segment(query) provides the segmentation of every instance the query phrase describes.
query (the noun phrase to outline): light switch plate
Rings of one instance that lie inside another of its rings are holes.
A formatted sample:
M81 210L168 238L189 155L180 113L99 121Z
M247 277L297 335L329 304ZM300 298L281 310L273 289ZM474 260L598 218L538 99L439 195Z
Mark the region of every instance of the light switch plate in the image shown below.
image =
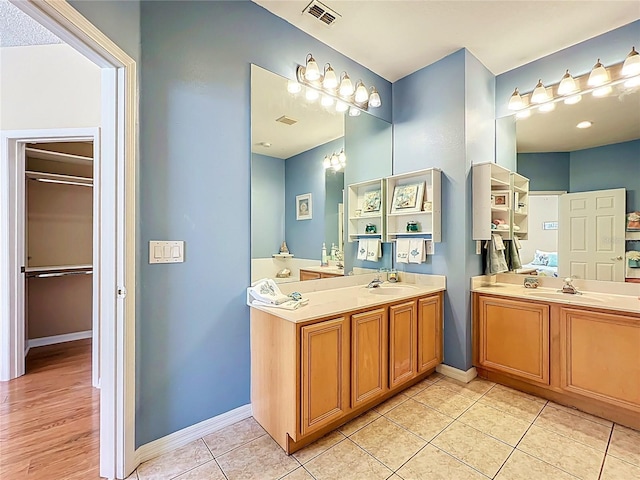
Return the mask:
M184 263L184 241L149 241L149 264L158 263Z

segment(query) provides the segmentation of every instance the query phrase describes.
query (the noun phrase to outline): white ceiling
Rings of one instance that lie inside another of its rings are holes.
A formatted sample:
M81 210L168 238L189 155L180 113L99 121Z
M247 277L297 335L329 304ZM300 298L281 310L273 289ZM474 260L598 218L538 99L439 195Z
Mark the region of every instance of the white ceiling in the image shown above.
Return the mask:
M30 46L37 45L59 44L63 42L55 35L6 0L0 0L0 47Z
M310 15L303 12L310 0L252 0L271 12L388 80L393 82L428 65L464 47L471 51L484 65L496 75L629 23L640 18L640 4L639 0L627 1L548 1L526 0L496 1L433 1L429 0L415 1L392 0L380 1L348 1L328 0L321 2L342 16L330 26L325 25Z

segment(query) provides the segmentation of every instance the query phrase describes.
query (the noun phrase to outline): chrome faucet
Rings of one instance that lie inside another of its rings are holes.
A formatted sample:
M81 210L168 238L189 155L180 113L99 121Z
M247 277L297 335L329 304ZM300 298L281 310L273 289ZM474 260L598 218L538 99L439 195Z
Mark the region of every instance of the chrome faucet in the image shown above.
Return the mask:
M577 290L577 289L572 283L574 278L570 277L566 277L564 280L564 285L563 285L561 290L559 290L563 293L570 294L576 294L580 295L582 293Z
M378 275L368 284L367 288L376 288L383 284L383 280L381 280L379 275Z

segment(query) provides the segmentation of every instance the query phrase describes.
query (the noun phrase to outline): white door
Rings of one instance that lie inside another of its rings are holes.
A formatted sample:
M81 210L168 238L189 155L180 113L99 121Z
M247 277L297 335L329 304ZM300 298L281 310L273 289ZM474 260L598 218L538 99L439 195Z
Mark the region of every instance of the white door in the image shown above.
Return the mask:
M610 281L624 281L625 229L625 188L567 194L560 196L559 209L559 237L558 266L559 276L574 276L575 278Z

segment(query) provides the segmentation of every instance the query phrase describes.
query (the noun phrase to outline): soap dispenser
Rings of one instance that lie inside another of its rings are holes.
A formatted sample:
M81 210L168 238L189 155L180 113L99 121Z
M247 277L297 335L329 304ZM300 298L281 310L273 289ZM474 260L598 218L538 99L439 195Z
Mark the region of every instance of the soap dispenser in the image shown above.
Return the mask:
M321 266L326 266L328 265L327 254L326 246L324 242L323 242L322 246L321 257Z
M330 259L332 260L336 260L336 256L337 248L334 242L332 244L330 252Z

